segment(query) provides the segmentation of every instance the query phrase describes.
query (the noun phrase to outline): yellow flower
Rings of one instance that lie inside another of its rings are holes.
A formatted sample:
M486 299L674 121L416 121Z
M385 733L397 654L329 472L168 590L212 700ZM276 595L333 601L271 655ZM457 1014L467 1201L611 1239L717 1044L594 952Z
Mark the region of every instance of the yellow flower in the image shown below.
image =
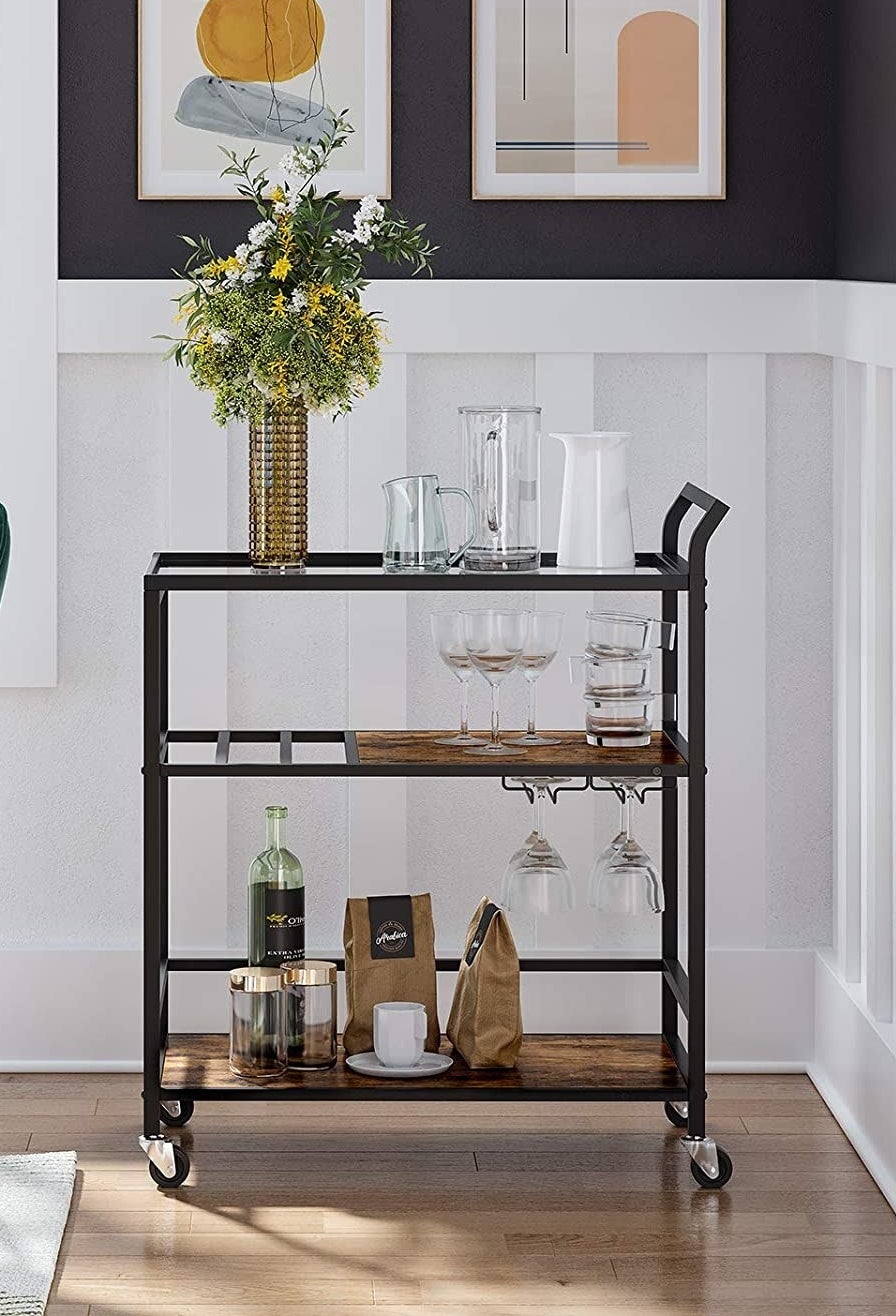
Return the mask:
M282 282L288 275L292 267L291 263L286 256L281 256L272 267L270 271L271 278Z
M287 313L284 291L280 290L273 299L271 314L272 317L285 317Z
M278 185L271 190L271 200L275 203L279 203L285 201L286 197L283 188Z

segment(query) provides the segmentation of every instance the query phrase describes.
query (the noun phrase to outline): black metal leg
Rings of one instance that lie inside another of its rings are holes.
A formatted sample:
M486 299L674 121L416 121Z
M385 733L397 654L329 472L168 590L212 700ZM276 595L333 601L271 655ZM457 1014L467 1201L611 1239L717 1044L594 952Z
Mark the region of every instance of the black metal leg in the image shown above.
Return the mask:
M163 819L162 780L159 768L159 753L162 710L162 641L165 629L162 592L149 590L144 593L144 814L144 984L143 1131L145 1137L158 1137L161 1131L160 1117L161 997L167 972L167 959L163 939L163 837L166 827Z
M706 936L705 901L705 649L705 585L703 556L698 552L696 565L692 565L691 589L688 598L688 711L690 763L688 785L688 969L689 991L688 1052L688 1135L700 1138L705 1137L705 1046L706 1012L705 988Z

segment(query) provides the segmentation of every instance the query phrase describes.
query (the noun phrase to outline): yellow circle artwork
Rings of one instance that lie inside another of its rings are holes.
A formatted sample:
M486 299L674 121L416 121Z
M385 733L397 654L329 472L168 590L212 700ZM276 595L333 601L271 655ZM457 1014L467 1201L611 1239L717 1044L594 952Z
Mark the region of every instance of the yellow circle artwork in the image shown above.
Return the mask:
M291 0L208 0L197 25L197 42L200 55L207 68L219 78L247 82L285 82L313 68L323 43L325 26L322 11L314 0L298 4Z

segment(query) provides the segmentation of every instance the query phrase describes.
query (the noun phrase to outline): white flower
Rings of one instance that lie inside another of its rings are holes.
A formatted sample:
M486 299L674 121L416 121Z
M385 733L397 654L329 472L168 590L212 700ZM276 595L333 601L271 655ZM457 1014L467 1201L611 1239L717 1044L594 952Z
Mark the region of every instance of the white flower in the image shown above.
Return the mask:
M289 177L301 179L309 176L315 172L317 167L317 154L311 146L303 146L297 144L280 159L279 169Z
M356 215L353 235L355 240L360 245L365 246L369 246L372 240L374 231L370 224L363 221Z
M248 234L248 243L250 247L255 248L262 246L267 240L271 236L276 232L276 226L271 220L265 220L258 223L251 228Z
M260 272L257 268L249 267L241 274L240 278L241 282L248 285L257 281L260 276Z
M307 297L302 287L296 287L290 299L290 306L293 311L300 312L307 306Z
M363 221L369 223L377 228L385 217L385 211L383 206L375 195L370 194L363 196L359 204L358 217Z
M248 244L244 243L237 246L235 250L235 254L238 260L243 264L247 262L249 255L249 249Z
M335 230L332 235L332 239L337 245L348 246L355 240L354 234L345 230Z
M231 340L230 334L224 330L212 330L210 333L210 338L213 345L217 347L224 347L228 345Z

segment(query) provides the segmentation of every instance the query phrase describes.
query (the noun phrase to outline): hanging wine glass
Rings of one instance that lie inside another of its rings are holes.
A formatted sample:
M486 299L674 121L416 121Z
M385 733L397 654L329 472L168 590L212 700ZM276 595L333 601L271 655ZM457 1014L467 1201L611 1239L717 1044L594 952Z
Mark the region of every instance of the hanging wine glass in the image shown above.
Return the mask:
M575 902L574 884L567 865L545 834L544 818L546 794L549 786L570 780L566 778L540 778L518 777L513 779L532 790L533 806L533 822L531 834L511 858L505 871L502 887L502 903L510 914L516 940L524 948L535 947L538 939L538 920L540 916L564 913L573 909Z
M483 609L462 612L466 650L474 667L491 686L491 740L486 744L465 749L467 754L487 756L521 756L526 752L501 743L499 729L499 696L500 686L518 665L525 645L528 628L529 612Z
M564 616L561 612L530 612L528 631L519 666L528 687L528 713L526 734L508 740L509 744L535 747L555 745L562 743L559 739L538 734L536 730L536 683L542 674L553 661L559 650L562 636Z
M649 856L633 836L631 821L631 806L639 781L628 781L623 784L622 824L620 833L596 859L589 878L588 903L600 913L610 915L643 916L662 913L665 907L662 883L658 870ZM618 784L611 782L618 791Z
M469 685L474 673L474 668L466 647L464 637L463 619L460 612L432 613L430 619L433 642L440 657L457 678L461 687L461 702L460 729L457 735L436 739L435 744L458 747L483 746L488 742L469 733L468 717L469 695Z

